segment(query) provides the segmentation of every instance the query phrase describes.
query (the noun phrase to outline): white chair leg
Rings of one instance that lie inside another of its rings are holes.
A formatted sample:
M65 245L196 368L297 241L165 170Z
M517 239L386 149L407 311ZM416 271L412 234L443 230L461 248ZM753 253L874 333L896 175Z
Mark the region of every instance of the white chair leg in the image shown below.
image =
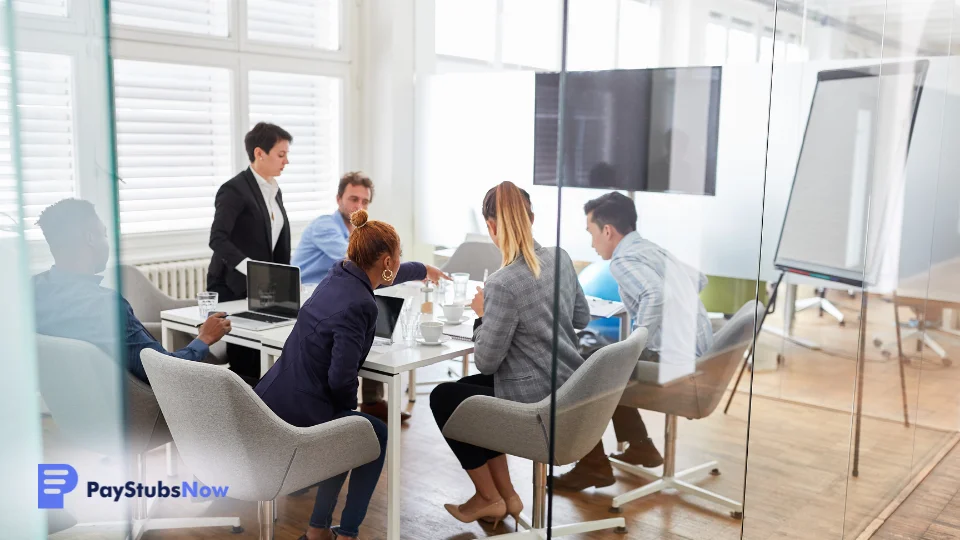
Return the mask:
M654 472L640 466L628 463L612 458L610 458L610 463L614 468L650 481L660 480L661 476Z
M695 496L722 506L730 510L735 513L741 513L743 508L742 504L734 500L709 491L694 485L681 481L674 481L674 486L678 491Z
M498 535L495 537L499 540L540 540L545 537L537 530L531 530L529 531L510 533L503 535Z
M819 306L820 302L820 297L812 297L795 301L795 312L800 312L815 306Z
M662 479L658 479L646 485L615 497L612 499L612 508L618 509L625 504L643 497L662 491L671 487L670 482L666 481Z
M695 477L709 470L711 471L717 468L718 463L715 461L711 461L685 470L675 474L674 479L679 480L683 479L686 480L691 480L691 477Z
M937 354L941 360L947 356L946 351L940 345L928 332L924 332L922 338L923 343Z
M622 506L630 502L655 493L670 489L674 489L681 493L693 495L718 504L731 511L731 517L742 518L742 503L732 500L689 483L688 481L698 477L708 471L712 474L719 474L716 461L711 461L676 473L675 468L677 421L675 415L666 415L663 476L657 476L644 468L612 459L611 464L619 470L651 480L651 483L613 498L611 511L618 513L622 511Z
M611 518L607 519L556 526L552 527L552 537L561 537L598 531L609 529L625 529L626 526L624 518Z
M829 301L824 299L821 303L821 306L825 312L837 319L839 323L844 323L844 316L836 306Z

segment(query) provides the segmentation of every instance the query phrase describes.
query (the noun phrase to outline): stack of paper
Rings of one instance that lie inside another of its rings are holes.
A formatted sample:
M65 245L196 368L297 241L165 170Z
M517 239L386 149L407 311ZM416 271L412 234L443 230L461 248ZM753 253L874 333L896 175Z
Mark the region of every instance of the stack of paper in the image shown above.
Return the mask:
M600 298L590 296L586 296L590 311L591 316L595 318L606 318L616 316L626 312L625 306L622 302L605 300Z

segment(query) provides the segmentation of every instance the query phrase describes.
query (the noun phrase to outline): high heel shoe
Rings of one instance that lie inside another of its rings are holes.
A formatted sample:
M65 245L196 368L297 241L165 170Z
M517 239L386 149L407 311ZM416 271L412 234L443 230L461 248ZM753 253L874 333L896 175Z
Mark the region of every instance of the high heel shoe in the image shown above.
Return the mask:
M444 504L444 508L454 517L458 520L464 523L469 523L486 518L491 519L495 527L507 516L507 506L502 498L490 504L473 512L466 513L461 510L459 505L449 504Z
M523 504L519 495L514 495L505 500L506 510L506 514L514 518L515 525L515 531L519 531L519 517L523 509ZM488 523L494 523L493 518L481 518L481 521Z
M519 518L523 509L523 505L522 501L518 495L515 495L506 500L507 513L513 517L515 524L515 532L519 530Z

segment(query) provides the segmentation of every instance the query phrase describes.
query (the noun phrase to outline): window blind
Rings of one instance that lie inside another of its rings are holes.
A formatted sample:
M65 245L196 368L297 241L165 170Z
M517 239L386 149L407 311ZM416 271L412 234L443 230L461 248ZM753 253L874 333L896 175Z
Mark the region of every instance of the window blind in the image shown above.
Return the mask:
M120 177L119 196L121 232L128 233L208 228L213 218L215 194L218 186L237 173L231 158L231 74L229 69L124 60L116 60L114 69L118 171Z
M19 149L13 149L12 120L10 114L11 71L8 52L0 52L0 121L2 137L0 141L0 174L2 185L0 199L0 229L14 225L18 217L17 185L12 163L12 152L18 150L21 158L24 220L23 226L29 237L40 234L36 222L41 212L48 206L62 199L74 196L76 183L73 118L72 67L70 57L63 55L26 52L17 53L18 106L20 118Z
M161 30L223 37L228 36L228 0L112 0L111 5L111 20L113 24L131 26Z
M15 9L20 12L41 15L66 17L68 14L68 7L67 0L14 0L13 3Z
M250 40L312 48L335 50L340 48L339 24L340 16L339 0L248 0L247 4L248 36Z
M259 71L250 71L249 76L249 118L251 126L261 121L274 123L289 131L294 138L289 155L289 164L278 179L289 221L309 221L321 214L331 212L336 204L335 198L341 169L340 159L341 107L342 80L332 77Z

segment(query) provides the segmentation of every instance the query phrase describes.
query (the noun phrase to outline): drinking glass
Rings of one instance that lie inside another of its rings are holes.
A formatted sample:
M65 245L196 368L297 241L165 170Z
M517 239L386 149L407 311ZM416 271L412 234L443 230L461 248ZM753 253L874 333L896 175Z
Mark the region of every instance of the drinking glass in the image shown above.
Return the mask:
M208 318L212 313L216 312L218 301L218 292L202 292L197 294L198 308L201 317L204 319Z
M468 273L454 273L450 275L453 279L454 293L454 302L465 303L466 299L467 290L470 274Z
M416 336L420 318L420 312L414 309L411 309L402 311L400 321L403 342L408 343L413 342Z

